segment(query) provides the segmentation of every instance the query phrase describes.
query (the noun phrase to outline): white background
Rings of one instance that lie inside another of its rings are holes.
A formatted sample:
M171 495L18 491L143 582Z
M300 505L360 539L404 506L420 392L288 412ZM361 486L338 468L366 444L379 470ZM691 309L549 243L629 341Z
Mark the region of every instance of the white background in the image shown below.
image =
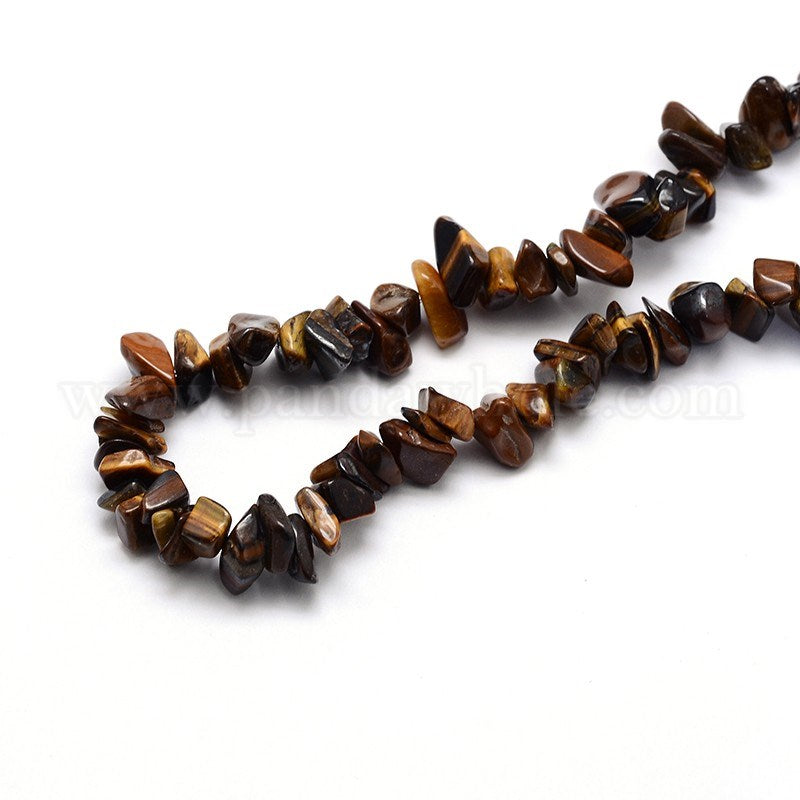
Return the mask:
M616 170L668 168L655 143L665 102L680 99L713 125L734 119L749 82L766 73L792 82L800 68L797 4L775 3L741 11L712 4L356 3L159 3L5 3L0 14L0 253L3 270L4 553L0 671L0 794L8 798L407 797L508 798L796 798L800 792L797 466L800 333L779 319L759 346L731 336L717 346L698 348L684 369L665 368L658 386L612 377L586 415L562 414L526 469L512 474L471 444L437 488L394 490L371 519L350 525L335 559L318 556L319 585L308 587L265 576L241 598L226 595L210 562L175 571L122 550L108 516L93 504L103 487L92 469L92 421L104 390L126 378L117 338L128 330L150 330L170 343L175 327L189 327L206 343L240 310L287 316L341 294L365 300L381 281L411 282L411 259L432 257L431 223L444 212L464 223L486 245L516 246L525 235L546 244L564 227L581 227L596 184ZM331 388L262 368L245 397L214 400L169 424L170 453L195 496L208 493L238 516L264 490L288 505L313 465L339 448L360 427L373 429L430 383L475 406L484 393L532 377L536 339L567 336L579 318L616 298L632 313L642 293L662 305L677 282L747 278L757 256L798 259L799 144L762 175L727 175L719 182L718 219L667 244L636 243L636 284L626 291L583 283L576 299L554 298L492 316L475 309L465 343L442 354L424 331L413 340L414 366L393 383L357 370Z

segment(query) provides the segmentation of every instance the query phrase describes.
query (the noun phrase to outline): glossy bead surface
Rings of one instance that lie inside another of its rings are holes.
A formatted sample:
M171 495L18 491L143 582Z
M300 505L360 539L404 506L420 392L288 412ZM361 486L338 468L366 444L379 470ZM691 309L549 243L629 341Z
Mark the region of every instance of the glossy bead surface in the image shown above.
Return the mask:
M621 224L604 212L597 209L592 209L587 216L583 229L584 234L630 259L633 252L633 243L632 238L625 230Z
M666 106L661 116L662 130L673 129L684 133L710 146L722 154L725 152L725 142L714 130L704 123L690 110L680 103L671 100Z
M93 428L101 443L112 440L123 440L133 442L142 449L153 454L158 455L165 453L167 449L166 440L160 435L148 432L108 416L100 416L95 419Z
M294 546L294 532L286 512L274 496L264 493L257 498L257 515L260 528L263 533L265 541L265 550L264 561L267 571L278 574L287 571L292 557Z
M408 423L416 430L428 437L437 441L449 443L452 439L451 434L434 421L432 417L423 411L406 407L401 407L401 413Z
M252 366L245 364L233 350L228 333L224 333L213 339L209 347L210 359L214 378L217 385L220 389L228 393L237 393L248 387L252 374Z
M370 302L370 309L407 337L411 334L421 325L420 297L418 292L408 287L395 283L385 283L378 286L373 293Z
M295 536L294 549L288 572L293 579L299 582L314 584L318 581L314 566L313 537L309 526L300 514L292 513L288 517Z
M660 209L660 220L646 236L656 241L664 241L680 234L684 231L688 219L689 203L689 198L677 176L667 171L661 171L654 176L657 183L656 191Z
M174 368L176 379L178 399L182 406L189 408L198 405L208 399L213 389L213 374L210 359L206 351L192 333L184 329L178 329L174 337Z
M660 211L656 191L656 183L652 177L642 172L632 171L615 174L595 189L594 200L602 210L621 224L628 234L635 237L644 236L658 223Z
M360 460L372 474L389 486L396 486L403 482L402 474L392 454L375 433L362 430L356 436L352 454Z
M489 257L486 251L469 232L462 228L456 235L448 253L439 265L439 272L453 306L464 308L471 306L475 301L489 271Z
M418 432L404 420L393 419L382 423L379 429L383 442L394 458L403 476L411 482L421 485L432 485L439 481L456 457L456 450L452 445L435 441Z
M760 78L752 84L745 97L740 110L739 121L752 123L761 133L771 151L779 151L788 147L792 141L792 123L789 112L787 91L784 86L773 77L766 76Z
M800 139L800 81L787 87L787 107L792 128L792 136L794 140Z
M152 455L140 449L131 449L113 453L104 457L98 466L98 472L108 489L118 489L132 481L138 482L145 486L150 486L160 474L173 469L175 465L171 462Z
M757 293L768 305L773 306L781 305L792 301L800 297L800 268L797 263L785 260L765 259L756 259L754 263L754 288Z
M590 349L596 353L600 361L602 373L607 374L617 349L617 339L611 326L601 314L592 313L584 317L578 324L569 337L569 343Z
M97 500L97 504L101 509L114 512L121 503L134 497L141 497L145 491L145 487L137 482L133 481L117 489L110 489L101 495Z
M278 320L271 316L244 313L240 313L233 316L229 321L228 334L232 348L242 361L247 364L253 366L262 364L268 357L276 345L279 333L279 325Z
M353 312L371 328L372 336L367 363L381 374L391 377L400 374L410 367L413 359L411 350L406 336L380 316L360 302L356 301L352 304Z
M759 131L752 123L742 122L725 126L725 139L728 153L731 163L738 168L753 171L760 170L770 167L773 161L770 149L766 141Z
M189 492L184 482L178 473L172 469L159 475L146 491L142 503L142 515L143 521L148 522L154 513L167 508L180 509L188 505L189 501Z
M254 504L232 529L225 540L220 557L219 570L222 583L229 592L235 595L243 593L257 580L264 568L265 540L259 525L257 509Z
M634 274L630 260L621 253L608 247L584 234L574 230L566 229L561 232L560 238L561 246L567 254L575 267L576 274L587 279L616 286L625 287L632 285Z
M525 238L521 244L515 260L514 271L514 278L521 296L527 301L531 302L539 297L551 294L556 291L557 285L556 280L546 255L535 243Z
M328 501L329 505L340 522L350 521L373 514L375 510L375 501L370 491L344 477L336 477L315 486L315 490Z
M320 494L309 487L305 487L298 492L295 498L296 504L302 516L310 528L315 544L327 554L332 555L339 547L341 535L341 527L338 519L328 503Z
M551 272L555 279L558 287L564 294L571 297L576 295L578 291L575 266L570 258L563 248L554 243L550 243L546 249L546 254Z
M474 423L471 409L465 404L441 394L432 387L428 387L420 390L418 397L418 406L420 410L426 413L452 436L462 441L468 441L474 436Z
M319 480L326 480L335 477L344 477L370 491L374 500L380 500L390 487L367 468L365 464L356 455L358 437L354 437L346 450L334 457L335 468L332 473L325 476Z
M276 355L280 368L288 373L300 368L310 369L313 361L306 347L305 338L305 324L310 312L305 311L291 317L280 326L279 339Z
M115 510L115 520L118 535L121 541L129 550L136 551L147 546L153 542L152 532L149 525L143 523L141 517L141 506L142 496L138 495L126 500L119 504Z
M165 431L165 425L160 419L148 419L126 410L109 405L107 406L101 406L100 412L104 415L110 417L145 432L161 434Z
M617 350L612 363L636 374L644 374L647 370L648 363L646 350L642 339L617 301L612 301L607 308L606 318L613 330L617 343Z
M124 334L120 341L120 349L123 357L133 375L152 375L161 379L175 393L176 385L173 364L169 353L162 340L149 333L139 332Z
M191 551L181 537L182 527L191 510L177 512L172 509L164 509L153 514L150 523L152 532L159 551L159 560L166 565L171 567L180 566L195 560L197 556Z
M686 362L691 352L691 341L685 330L671 314L646 298L642 298L646 311L649 316L652 327L658 339L664 359L676 366L681 366Z
M331 380L336 377L350 365L353 354L353 348L349 340L336 326L333 316L328 312L322 309L318 309L311 312L306 321L305 328L305 345L324 380Z
M648 380L655 381L660 374L661 358L661 347L655 330L648 315L644 312L638 312L629 316L629 320L640 337L645 349L647 364L644 374Z
M676 176L688 198L688 210L687 221L691 223L704 223L713 219L716 211L716 191L712 182L698 169L680 170Z
M501 396L489 400L474 410L475 430L475 439L491 454L494 459L505 466L517 468L526 463L533 455L533 442L523 426L512 402L508 397Z
M450 252L459 234L465 229L452 218L445 216L441 216L435 221L434 228L434 240L436 264L440 269L447 256Z
M106 400L113 406L121 410L147 419L156 420L168 419L174 416L176 404L175 395L171 389L158 378L150 375L142 375L131 378L131 380L112 389L105 396Z
M766 303L753 289L738 278L733 278L725 289L726 298L731 312L731 331L751 341L757 342L763 337L775 317L775 309Z
M561 405L570 408L585 408L593 400L600 382L601 374L600 362L596 354L589 349L555 340L541 339L533 350L540 363L536 369L535 376L538 383L555 384L555 397Z
M102 442L95 454L93 462L94 469L97 470L102 460L108 455L125 450L136 449L140 449L140 444L129 440L121 439L110 439Z
M412 271L432 334L438 346L443 349L452 346L465 337L468 331L468 325L466 315L463 310L454 306L448 297L446 288L439 274L432 265L422 260L415 260L412 265Z
M680 285L671 294L669 300L673 315L688 333L700 343L712 343L724 337L730 329L731 314L725 296L724 290L716 283L688 282Z
M518 299L519 291L514 275L515 269L515 259L511 252L503 247L495 247L488 250L489 270L484 284L479 293L479 300L482 306L489 310L499 310L509 307Z
M659 146L669 161L679 169L687 169L696 168L713 180L717 178L723 173L727 163L727 156L724 150L720 151L698 139L680 131L669 129L662 132L658 139Z
M228 511L220 504L206 497L200 497L186 518L181 531L181 537L191 551L199 558L213 558L220 552L231 525L231 517Z
M555 384L523 383L508 383L505 389L507 395L512 402L517 413L524 424L531 429L538 430L550 429L554 426Z
M373 336L370 326L357 316L351 306L340 296L335 296L326 307L326 311L332 315L336 327L341 331L351 344L353 350L352 355L352 363L359 363L367 359Z

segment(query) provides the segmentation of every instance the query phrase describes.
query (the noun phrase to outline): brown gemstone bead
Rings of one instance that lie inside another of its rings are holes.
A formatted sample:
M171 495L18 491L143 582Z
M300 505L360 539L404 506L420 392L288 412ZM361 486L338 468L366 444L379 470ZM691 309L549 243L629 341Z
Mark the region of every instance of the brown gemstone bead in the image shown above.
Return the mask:
M467 405L439 393L432 386L420 390L418 397L418 403L420 410L426 413L439 425L452 436L462 441L468 441L474 436L474 426L472 411Z
M651 323L650 319L645 312L638 312L629 316L629 320L640 337L644 345L647 359L647 366L644 374L647 379L654 381L657 379L660 373L661 357L661 347L655 329Z
M315 486L314 489L327 500L337 518L342 522L350 521L373 514L375 510L375 502L372 493L345 477L336 477Z
M546 253L551 271L555 278L557 286L566 295L571 297L576 295L578 291L575 266L570 258L563 248L554 243L550 243L546 249Z
M687 282L678 286L671 294L669 300L673 315L692 337L701 343L712 343L724 337L730 329L731 313L723 290L717 283Z
M523 383L509 383L506 387L506 392L522 422L530 428L535 430L552 428L554 424L555 390L555 384Z
M587 216L583 229L583 233L598 242L620 253L630 260L633 252L633 243L632 238L625 230L621 224L607 214L597 209L592 209Z
M662 114L661 120L663 129L673 129L684 133L714 148L721 154L725 154L725 142L714 130L704 123L693 113L681 103L671 101L666 106Z
M240 313L233 316L229 321L228 334L232 349L244 363L253 366L262 364L269 356L277 343L280 327L277 319L271 316L244 313Z
M515 269L515 262L514 257L510 251L503 247L494 247L488 251L489 261L489 269L485 283L479 294L479 300L482 306L489 310L500 310L511 306L518 299L519 291L514 275Z
M570 408L585 408L593 399L600 382L601 374L600 360L594 352L586 348L551 339L541 339L533 350L540 363L536 369L535 376L538 383L555 384L555 397L561 405Z
M110 512L114 512L121 503L134 497L139 497L143 495L146 488L136 481L132 481L117 489L110 489L101 495L98 499L97 503L99 507Z
M155 512L168 508L179 509L188 505L189 501L189 492L184 482L176 471L170 470L159 475L146 491L142 504L142 517L144 522L148 522Z
M258 497L257 504L257 512L259 524L265 538L265 568L272 573L282 573L287 571L294 549L294 533L287 515L281 505L273 495L263 494Z
M200 497L186 518L181 533L182 538L192 552L200 558L213 558L219 553L229 530L232 521L229 512L220 504L206 497Z
M254 504L232 529L225 540L220 557L219 568L221 581L227 590L234 595L242 594L255 582L264 569L265 545L265 538L259 524L257 508Z
M371 473L388 486L395 486L401 484L403 480L401 472L392 454L389 450L375 434L361 429L355 439L351 454L361 462Z
M634 278L633 268L629 259L620 253L578 231L567 229L561 232L560 238L561 246L567 254L575 267L576 274L587 279L622 287L630 286Z
M426 413L413 408L403 407L401 410L402 415L414 429L434 440L449 443L452 439L451 434L445 430Z
M800 81L787 87L787 107L792 127L792 138L796 140L800 138Z
M311 312L305 311L292 317L282 324L279 333L279 342L276 354L280 368L287 372L291 372L301 367L309 369L314 361L306 348L305 333L305 324Z
M768 305L753 289L738 278L734 278L728 285L725 291L726 298L731 311L731 331L751 341L757 342L763 337L775 317L775 311L773 307Z
M651 325L657 336L663 357L670 363L676 366L680 366L686 363L691 351L691 342L685 330L671 314L650 301L646 298L642 298L646 311L649 316Z
M464 229L456 221L449 217L445 216L441 216L435 221L434 228L434 240L436 263L440 269L447 256L450 252L458 236Z
M800 297L800 268L797 263L783 260L765 259L756 259L754 263L754 287L756 292L768 305L773 306L781 305L792 301Z
M406 336L410 335L421 325L420 296L416 291L408 287L395 283L385 283L378 286L373 293L370 302L370 309L397 329Z
M595 201L607 214L620 223L630 236L638 237L646 235L659 221L660 211L656 190L656 183L652 177L642 172L631 171L613 175L596 188L594 195Z
M501 396L492 398L485 398L481 406L474 410L475 428L475 438L499 463L512 468L518 468L532 458L534 447L530 436L523 426L512 402L508 397Z
M102 460L108 455L125 450L136 449L140 449L141 445L138 443L123 439L111 439L103 442L96 452L93 463L95 470L97 470Z
M489 271L489 257L486 251L469 232L462 228L457 233L444 260L438 263L439 272L453 306L464 308L471 306L475 301Z
M344 477L370 491L374 500L378 501L389 490L390 486L372 473L357 456L357 443L358 437L354 437L344 450L332 458L332 469L325 470L323 474L317 478L312 477L313 482L321 482L337 477ZM323 466L329 462L325 462L314 471L323 472Z
M662 132L658 140L659 146L666 157L679 169L697 168L713 180L717 178L723 173L727 163L727 156L724 150L720 151L698 139L680 131L669 129Z
M661 212L660 220L646 236L655 241L664 241L680 234L684 231L688 219L689 199L676 175L666 171L661 171L654 176L657 183L656 191Z
M149 419L161 420L170 418L174 416L176 404L175 396L172 390L158 378L150 375L134 376L130 381L109 390L104 397L113 406L123 411Z
M210 397L213 387L213 374L210 359L206 351L192 333L184 329L180 329L175 332L174 343L174 367L176 379L178 399L182 406L189 408L200 404Z
M328 312L322 309L318 309L311 312L306 321L305 328L305 343L308 351L322 376L326 380L332 380L348 367L352 361L353 351L352 345L346 336L337 328L333 316Z
M176 392L176 385L173 364L169 353L163 341L151 334L142 332L124 334L120 341L120 349L123 357L133 375L151 375L161 379L172 391Z
M159 550L159 560L168 566L180 566L195 560L197 557L191 550L181 537L182 528L192 509L188 509L178 512L173 509L164 509L153 514L150 522L152 533Z
M569 338L569 343L590 349L596 353L600 361L602 374L607 374L617 349L617 342L612 327L602 315L593 313L584 317L578 324Z
M391 377L401 373L410 367L412 360L412 353L406 336L387 322L384 318L377 314L356 300L352 305L354 313L368 325L372 332L372 336L367 363L374 368L381 374Z
M153 454L158 455L165 453L168 445L162 436L145 431L108 416L100 416L95 419L94 426L94 431L98 436L100 442L104 443L111 440L124 440L132 442L137 446Z
M617 341L617 350L613 360L614 364L636 374L645 374L648 365L646 349L640 335L634 328L628 317L616 301L612 301L607 308L606 318L611 326Z
M378 429L385 445L392 454L403 476L411 482L421 485L431 485L437 483L454 460L457 454L455 448L449 444L435 441L417 431L404 420L393 419L382 423Z
M514 278L520 293L525 300L530 302L542 296L551 294L556 291L557 285L553 271L544 252L532 240L524 239L521 244L514 264Z
M113 453L104 457L97 470L108 489L117 489L132 481L136 481L145 486L151 485L156 478L163 473L173 469L175 465L171 462L152 455L140 449L131 449Z
M315 544L327 554L331 555L339 548L341 533L341 527L338 519L328 503L320 494L309 487L305 487L298 492L295 498L296 504L302 516L310 528Z
M785 87L774 78L766 76L760 78L751 85L740 108L739 121L752 123L759 131L772 151L779 151L788 147L792 141L792 122L789 114L787 93Z
M314 584L318 581L314 567L313 538L310 528L302 516L296 513L292 513L288 517L295 536L294 550L288 571L290 576L295 580L299 582Z
M425 311L432 334L438 346L443 349L452 346L465 337L468 331L468 322L463 310L454 306L448 297L446 288L439 274L432 265L422 260L415 260L412 265L412 271Z
M759 131L752 123L742 122L729 125L725 127L725 138L728 155L732 164L738 168L753 171L760 170L770 167L773 161L770 149L766 141Z
M142 495L138 495L124 501L117 506L115 512L115 517L117 532L120 539L125 546L132 551L136 551L152 543L153 537L150 526L142 522L141 509Z
M227 393L236 393L246 388L249 384L252 373L252 366L243 362L232 348L228 332L214 338L209 346L210 357L214 378L218 387Z
M700 223L707 222L714 218L716 209L716 191L712 182L699 170L690 169L678 171L677 178L688 198L688 210L687 221L693 223Z
M352 347L352 363L359 363L367 359L373 337L372 330L369 325L356 315L351 306L340 296L335 296L326 307L326 311L332 315L336 326L348 340Z
M159 434L165 432L165 425L160 419L148 419L123 409L110 406L101 406L100 410L103 415L107 416L145 432Z

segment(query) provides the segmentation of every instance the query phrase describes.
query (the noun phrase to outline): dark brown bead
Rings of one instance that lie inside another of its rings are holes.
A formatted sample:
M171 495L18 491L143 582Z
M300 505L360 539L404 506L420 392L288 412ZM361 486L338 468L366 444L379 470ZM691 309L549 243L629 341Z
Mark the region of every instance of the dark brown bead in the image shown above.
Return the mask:
M585 408L593 399L600 382L601 374L600 360L594 352L586 348L550 339L541 339L536 345L534 353L540 362L536 369L536 381L543 384L555 383L555 397L561 405L571 408Z
M97 470L103 459L108 455L125 450L136 449L140 449L140 443L130 441L123 439L111 439L103 442L96 452L93 463L95 469Z
M652 177L642 172L631 171L613 175L596 188L594 195L595 201L607 214L620 223L630 236L638 237L646 235L659 221L660 211L656 190L656 183Z
M110 512L114 512L121 503L134 497L139 497L143 495L146 488L137 482L133 481L117 489L110 489L104 493L98 498L97 503L99 507Z
M530 383L509 383L506 387L506 393L513 404L522 422L530 428L535 430L552 428L554 424L555 387L553 383L548 384Z
M148 522L155 512L168 508L179 509L188 505L189 501L189 492L184 482L176 471L170 470L159 475L146 491L142 504L142 517L144 522Z
M183 525L191 512L191 508L177 513L174 509L166 509L157 512L152 516L150 526L159 551L159 560L168 566L180 566L198 559L181 537Z
M279 333L279 343L276 355L280 367L283 371L291 372L301 367L309 370L313 361L307 349L305 339L305 325L310 312L305 311L295 315L282 324Z
M165 432L165 425L160 419L148 419L128 411L110 406L101 406L100 410L102 414L113 418L125 424L146 432L159 434Z
M785 87L773 77L766 76L760 78L752 84L746 95L741 107L739 117L740 122L751 122L759 131L772 151L779 151L788 147L792 141L792 124L788 107L788 97Z
M370 491L374 500L379 501L390 487L370 471L358 457L355 453L357 449L357 437L354 438L348 446L352 452L344 451L334 457L335 470L318 481L326 480L336 477L344 477Z
M317 578L314 566L313 537L310 528L301 515L292 512L288 517L295 536L295 547L289 567L289 574L296 581L313 584L317 583Z
M734 278L728 285L725 291L727 301L731 311L731 331L751 341L757 342L762 338L771 324L775 316L774 308L768 305L753 289L738 278Z
M124 501L118 505L115 511L115 517L117 532L120 539L125 546L132 551L136 551L153 543L153 537L150 526L143 523L141 517L141 509L142 495L138 495Z
M198 405L208 399L213 389L213 374L210 359L206 351L192 333L184 329L180 329L175 332L174 343L174 367L176 379L178 399L182 406L189 408Z
M206 497L200 497L186 518L181 531L182 538L192 552L199 558L213 558L219 553L227 535L232 521L229 513L223 506Z
M252 366L243 362L232 348L228 333L224 333L213 339L209 347L210 357L214 378L218 387L228 393L236 393L241 391L249 385L252 373Z
M645 374L648 365L646 349L640 335L635 329L625 313L616 301L612 301L607 308L606 317L613 330L617 343L617 351L613 359L614 364L636 374Z
M666 157L679 169L697 168L713 180L717 178L723 173L727 163L727 157L724 151L720 151L696 138L680 131L669 129L662 132L658 140L659 146Z
M645 312L638 312L629 316L629 320L639 335L644 345L647 359L647 366L644 374L646 378L654 382L660 374L661 356L661 347L655 329L651 323L650 319Z
M333 316L328 312L322 309L318 309L311 312L306 321L305 328L305 343L308 351L322 376L326 380L332 380L348 367L352 361L353 351L352 345L345 335L337 328Z
M475 430L475 439L502 465L514 468L522 466L532 457L534 448L532 439L522 424L513 403L508 397L501 396L492 398L485 398L481 406L474 410Z
M385 445L392 454L404 477L414 483L421 485L431 485L437 483L454 460L457 454L455 448L449 444L435 441L417 431L403 420L394 419L382 423L379 428L381 437Z
M120 341L120 349L123 357L133 375L151 375L161 379L174 393L176 389L174 370L171 358L163 341L151 334L142 332L124 334Z
M525 300L530 302L538 298L555 292L557 285L553 271L544 252L532 240L524 239L521 244L514 264L514 277L520 293Z
M438 392L432 386L419 390L418 403L420 410L426 413L439 425L452 436L462 441L468 441L474 436L474 425L472 411L467 405L446 396Z
M136 445L150 453L157 455L165 453L168 445L162 436L147 432L108 416L100 416L95 419L94 426L94 431L98 436L100 443L116 439L120 439L132 442Z
M264 569L265 539L259 525L257 508L254 504L232 529L225 540L220 557L219 568L221 581L227 590L234 595L242 594L255 582Z
M558 287L564 294L571 297L577 294L578 290L575 267L572 261L563 248L554 243L550 243L546 249L546 253L549 265Z
M724 337L730 329L731 313L723 290L718 284L709 282L688 282L680 285L671 294L669 300L673 315L692 337L701 343L712 343Z
M464 230L456 221L449 217L445 216L441 216L435 221L434 228L434 240L436 263L440 269L447 256L450 252L460 232Z
M514 257L510 251L503 247L494 247L489 250L489 270L484 284L479 294L479 300L482 306L489 310L500 310L511 306L518 298L519 292L514 275L515 265Z
M691 223L700 223L707 222L714 218L716 210L716 193L714 185L700 170L691 169L682 170L677 174L677 178L688 198L688 210L687 221Z
M240 313L233 316L229 321L228 334L232 348L243 362L252 366L259 365L265 362L277 343L280 327L277 319L271 316L244 313Z
M395 486L401 484L403 480L401 472L392 454L376 435L370 432L361 430L355 439L355 445L351 454L360 460L372 474L389 486Z
M489 271L489 257L486 251L469 232L462 228L457 234L443 262L439 263L439 271L451 302L458 308L466 308L474 303Z
M402 415L414 429L434 440L448 443L452 440L452 436L430 417L427 413L404 406L401 410Z
M739 168L752 171L765 169L771 166L773 161L770 149L766 141L759 131L752 123L742 122L729 125L725 127L725 138L728 155L732 164Z
M642 298L644 304L652 326L658 339L663 357L670 363L676 366L680 366L686 363L691 351L691 342L685 330L671 314L650 301L646 298Z
M327 554L332 555L339 547L341 535L341 527L338 519L327 502L320 494L309 487L305 487L298 492L295 498L296 504L302 516L310 528L315 544Z
M370 309L397 329L406 336L410 335L421 325L420 296L416 291L408 287L395 283L385 283L378 286L373 293L370 302Z
M360 363L368 358L373 335L370 326L357 316L351 306L340 296L335 296L326 307L326 311L333 316L336 327L345 335L352 347L352 363Z
M792 127L792 138L796 140L800 138L800 81L787 87L787 108Z
M375 313L360 302L356 301L351 305L355 314L369 326L372 332L372 338L367 363L374 368L381 374L392 377L399 374L409 368L412 362L412 353L406 336L400 332L379 315Z
M656 191L661 212L660 220L646 236L656 241L664 241L680 234L684 231L688 219L689 197L684 190L677 176L667 171L661 171L654 176L657 183Z
M439 274L432 265L422 260L415 260L412 265L412 271L432 334L438 346L443 349L452 346L465 337L468 331L468 322L463 310L454 306L448 296L446 288Z
M263 494L258 497L257 504L257 512L259 524L265 538L265 567L269 572L277 574L287 572L294 549L294 532L287 515L281 505L273 495Z
M111 389L104 397L111 405L124 411L147 419L164 420L174 416L176 404L175 396L172 390L158 378L150 375L134 376L130 381Z
M680 103L672 101L665 108L662 114L661 122L663 130L670 129L680 131L714 148L721 154L725 154L725 143L723 139L686 107Z
M785 260L763 259L756 259L754 263L754 288L758 295L771 307L788 303L800 297L800 268L797 263Z
M175 465L169 461L153 456L141 449L133 449L115 452L104 457L97 470L108 489L117 489L132 481L136 481L145 486L150 486L160 474L173 469Z
M633 239L625 230L621 224L604 212L597 209L592 209L587 216L583 229L583 233L598 242L620 253L630 260L633 252Z
M576 274L590 280L622 287L630 286L634 278L633 268L629 259L620 253L578 231L567 229L561 232L560 238L561 246L567 254L575 267Z
M617 342L612 327L602 315L593 313L584 317L578 324L569 338L569 343L590 349L596 353L600 361L602 373L607 374L617 349Z
M375 510L375 502L371 492L344 477L337 477L317 485L313 488L327 500L336 516L341 523L373 514Z

